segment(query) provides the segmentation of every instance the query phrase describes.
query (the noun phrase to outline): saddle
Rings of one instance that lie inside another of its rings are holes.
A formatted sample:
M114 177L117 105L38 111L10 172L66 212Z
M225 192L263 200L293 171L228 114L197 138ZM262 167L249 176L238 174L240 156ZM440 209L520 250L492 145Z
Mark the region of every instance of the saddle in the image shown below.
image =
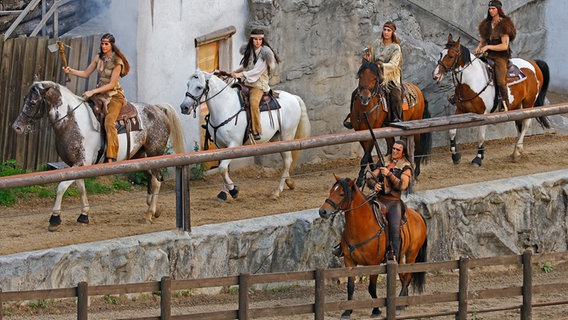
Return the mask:
M130 139L130 132L135 131L141 131L141 125L137 110L134 105L129 102L125 98L125 102L122 106L114 126L117 128L118 134L122 134L126 133L127 141L127 155L130 154L130 148L131 144ZM94 113L96 118L100 124L99 128L102 127L101 133L105 143L103 148L106 149L106 133L104 127L104 121L105 117L108 112L107 105L108 105L108 101L100 96L95 95L88 99L88 102Z
M414 87L409 86L408 82L404 82L403 84L402 82L403 98L403 104L402 106L403 110L407 110L412 107L415 106L418 100L418 95Z
M509 60L507 73L506 77L507 85L510 86L520 82L524 81L527 77L518 66L514 64ZM494 65L494 60L483 57L479 58L486 63L487 69L490 79L490 83L495 84Z
M251 128L250 101L249 96L250 88L241 82L237 82L232 85L233 88L237 88L240 103L242 109L246 110L247 120L247 128L246 132L250 132ZM259 106L260 112L270 111L275 110L281 109L280 104L275 100L279 97L279 93L271 89L269 92L265 92L262 97ZM272 127L274 124L272 114L270 114L270 120ZM248 135L246 133L242 143L244 143L248 139Z

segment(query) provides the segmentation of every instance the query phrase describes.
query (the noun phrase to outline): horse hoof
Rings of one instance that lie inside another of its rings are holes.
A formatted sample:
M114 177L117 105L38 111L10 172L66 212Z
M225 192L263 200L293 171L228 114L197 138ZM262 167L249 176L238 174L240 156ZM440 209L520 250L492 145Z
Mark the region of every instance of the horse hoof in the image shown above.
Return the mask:
M227 193L223 191L221 191L217 196L217 200L218 200L222 202L226 202L227 200Z
M161 210L159 209L157 209L155 213L153 215L154 218L159 218L161 215Z
M461 159L461 155L458 153L454 154L452 154L452 160L455 165L459 164Z
M289 179L285 179L285 182L288 187L290 190L294 190L295 188L295 181L293 179L287 178Z
M89 220L88 216L84 214L80 214L78 218L77 217L77 222L83 225L87 225L89 224Z
M380 309L376 308L375 310L374 308L370 317L372 318L376 318L380 317L381 313Z
M479 167L481 167L482 163L482 159L478 157L475 157L472 161L472 163L471 161L472 166Z
M48 228L48 231L53 232L57 231L60 228L61 224L55 224L57 225L50 224Z
M238 186L235 185L233 189L231 190L229 190L229 192L232 198L235 199L237 198L239 193L239 189ZM226 193L225 196L226 198Z
M49 220L49 224L48 231L54 232L52 231L57 231L61 225L62 222L60 216L58 215L54 215L52 214Z
M271 200L277 200L279 197L279 191L278 193L277 191L273 193L270 197Z

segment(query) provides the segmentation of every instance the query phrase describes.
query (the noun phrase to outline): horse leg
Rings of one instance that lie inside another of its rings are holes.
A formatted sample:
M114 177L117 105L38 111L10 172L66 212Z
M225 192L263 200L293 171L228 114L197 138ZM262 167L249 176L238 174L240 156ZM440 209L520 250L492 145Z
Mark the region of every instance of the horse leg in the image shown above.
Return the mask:
M151 170L149 174L146 203L147 203L148 207L145 217L144 217L147 223L153 223L153 218L157 218L162 214L157 211L157 201L159 192L161 187L161 180L157 178L162 176L158 168L155 170Z
M530 126L532 120L533 119L530 118L519 121L515 121L516 126L518 134L518 139L516 143L514 151L512 155L512 161L515 162L519 161L524 151L523 148L524 138Z
M81 213L78 219L78 222L88 224L88 218L89 206L88 201L86 196L86 192L84 182L82 179L76 180L63 181L58 184L56 198L52 212L52 214L49 220L49 224L48 231L54 231L58 230L61 224L61 217L60 219L62 199L66 191L72 183L76 181L77 183L78 190L80 194L82 207Z
M354 289L355 288L354 281L354 277L350 276L349 278L348 276L347 292L348 290L348 299L349 301L353 299ZM351 314L352 314L352 310L350 309L344 311L341 316L341 320L347 320L349 319Z
M229 175L228 168L230 163L230 159L224 159L226 160L221 160L218 169L221 176L224 182L222 189L217 196L218 200L223 202L227 200L227 194L230 194L233 199L237 199L239 191L238 187L234 184Z
M479 136L478 138L480 142L479 141L478 148L478 152L476 156L472 161L471 164L474 166L479 167L482 165L482 161L484 158L484 143L486 128L486 126L482 126L480 127L479 128Z
M376 285L377 283L378 275L370 275L368 290L369 293L373 299L377 299ZM381 312L381 311L378 307L374 307L371 314L371 318L376 318L380 316Z
M408 296L408 288L410 284L412 275L412 273L400 273L399 276L401 284L401 290L399 294L399 296ZM396 309L398 311L404 310L407 306L397 306Z
M452 160L455 165L459 164L461 159L461 155L459 151L458 150L456 141L457 129L451 129L449 130L450 140L450 149L452 156Z
M281 193L284 189L284 184L286 184L289 188L293 190L295 188L294 181L290 176L290 169L293 161L292 157L292 153L290 151L286 151L281 153L283 161L283 166L281 175L279 183L277 188L272 194L270 198L274 200L278 199Z

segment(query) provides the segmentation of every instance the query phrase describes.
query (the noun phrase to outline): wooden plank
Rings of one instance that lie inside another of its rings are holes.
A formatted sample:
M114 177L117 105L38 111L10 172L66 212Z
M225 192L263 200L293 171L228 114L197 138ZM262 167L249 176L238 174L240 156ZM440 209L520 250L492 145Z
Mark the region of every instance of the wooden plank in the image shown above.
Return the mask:
M107 285L89 286L89 293L92 295L102 295L109 294L107 295L118 294L141 293L144 292L155 292L160 291L160 282L156 281L151 282L139 283L124 285Z
M172 319L176 320L177 319L196 319L203 320L234 319L238 319L238 310L234 309L235 310L229 310L217 311L198 313L193 313L185 315L172 316Z
M19 301L40 300L44 300L62 298L72 298L76 297L76 287L70 287L72 288L50 289L37 290L15 291L3 292L2 295L4 301Z
M418 120L406 121L395 123L391 123L390 126L406 130L415 129L426 128L430 127L443 125L448 124L471 123L482 122L485 120L485 117L481 115L473 113L467 113L465 114L454 115L445 117L430 118Z
M11 88L9 97L7 102L12 114L10 116L14 120L19 112L21 105L19 105L21 91L20 91L22 79L22 68L23 60L19 60L25 53L26 38L13 38L14 44L12 55L12 63L10 69L9 81L8 86ZM15 139L16 144L12 146L15 156L16 161L24 166L24 168L28 168L29 164L28 159L27 148L29 139L29 135L24 136L17 136L16 141ZM13 131L8 135L14 137L15 133Z
M458 292L448 292L446 293L438 293L431 295L422 295L402 297L397 297L397 305L410 305L408 306L427 304L432 304L450 302L454 302L458 301Z
M7 74L9 70L9 63L11 59L12 41L5 41L3 37L0 35L1 42L0 47L0 105L4 106L0 110L0 136L2 137L0 141L0 162L2 163L10 159L9 151L11 151L9 142L11 138L8 134L8 130L12 130L9 125L8 115L10 111L10 107L7 103L9 93L9 89L6 84L7 82Z
M181 290L191 288L199 288L216 287L231 286L238 285L238 276L231 276L229 277L211 278L199 279L177 280L172 281L172 290Z
M360 266L349 268L343 268L328 270L326 272L326 279L339 278L353 276L359 276L373 274L386 274L386 265L378 265L376 266Z
M18 101L17 106L23 106L24 99L28 92L33 80L33 76L36 66L36 57L38 42L38 38L25 38L24 46L23 61L19 61L22 65L20 86L16 96L14 98ZM29 134L25 148L25 159L26 167L34 170L38 168L39 156L38 148L40 145L40 140L42 135L35 131L33 134ZM38 124L37 128L44 128Z
M250 276L250 283L253 284L267 283L278 282L285 281L283 282L296 281L311 281L315 280L315 271L303 271L301 272L285 272L277 273L259 274L255 274Z
M523 294L522 287L510 287L508 288L496 288L473 291L468 293L468 300L487 299L499 298L508 297L520 296Z
M568 291L568 283L553 283L551 284L533 285L532 288L533 294L546 294L556 292L564 292Z
M511 265L522 264L522 256L518 255L510 255L508 256L502 256L482 258L471 260L470 259L469 268L484 267L492 266Z

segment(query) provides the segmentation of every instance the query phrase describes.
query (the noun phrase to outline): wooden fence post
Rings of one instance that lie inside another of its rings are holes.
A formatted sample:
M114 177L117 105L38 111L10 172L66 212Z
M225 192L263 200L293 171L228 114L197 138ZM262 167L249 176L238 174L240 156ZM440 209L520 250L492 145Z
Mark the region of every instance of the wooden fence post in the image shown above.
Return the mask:
M459 261L459 280L458 303L458 313L456 318L460 320L467 320L468 300L468 285L469 259L466 257L461 257Z
M389 260L387 263L387 293L386 302L387 312L386 319L391 320L396 319L396 286L398 269L398 265L395 261Z
M314 314L315 312L314 320L324 320L325 306L324 308L325 300L325 276L324 274L325 270L320 269L316 269L315 274L315 299Z
M3 306L2 299L2 290L0 287L0 320L2 320L3 310L2 304Z
M80 320L87 320L88 318L88 301L89 297L88 292L88 283L86 282L81 282L78 284L77 291L77 319Z
M176 167L176 226L180 231L184 231L191 232L190 215L190 193L189 189L190 171L190 165L185 165Z
M160 318L162 320L167 320L171 319L171 278L167 276L163 276L161 280L160 285L160 293L161 297L160 302L160 311L161 309Z
M532 267L531 263L532 257L532 252L529 250L525 250L522 257L523 269L523 284L522 288L523 298L523 304L521 308L521 320L532 320Z
M238 320L247 320L249 317L249 301L248 290L249 284L250 274L244 273L239 276L239 301Z

